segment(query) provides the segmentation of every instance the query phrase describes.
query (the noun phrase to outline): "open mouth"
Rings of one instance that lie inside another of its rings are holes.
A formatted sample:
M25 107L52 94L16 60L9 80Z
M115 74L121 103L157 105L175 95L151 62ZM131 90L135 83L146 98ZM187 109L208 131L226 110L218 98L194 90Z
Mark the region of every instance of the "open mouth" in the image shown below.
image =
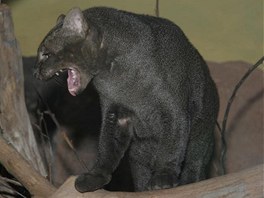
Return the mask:
M77 70L73 68L69 68L68 71L68 79L67 77L68 90L71 95L76 96L78 93L81 87L81 79L79 71L77 71Z
M52 68L44 70L40 68L37 68L34 72L34 76L39 79L42 80L47 80L54 77L57 82L60 81L60 85L62 83L61 79L65 79L67 76L67 86L69 93L73 96L75 96L82 92L86 87L93 77L93 76L89 74L86 72L81 72L78 68L71 66L69 67L65 67L61 68L58 70L54 70L54 68Z
M81 77L80 73L77 69L70 67L71 68L60 69L59 71L55 72L53 76L61 76L62 73L66 73L66 71L68 76L67 79L67 84L68 90L71 95L75 96L79 93L82 86L81 85Z

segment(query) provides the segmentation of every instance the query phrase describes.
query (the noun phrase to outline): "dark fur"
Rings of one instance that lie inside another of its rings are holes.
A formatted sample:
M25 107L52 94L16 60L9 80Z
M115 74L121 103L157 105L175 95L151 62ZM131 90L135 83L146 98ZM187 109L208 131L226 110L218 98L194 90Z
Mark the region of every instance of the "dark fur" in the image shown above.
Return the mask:
M88 172L78 177L76 181L76 187L80 192L91 191L101 188L111 180L111 175L127 152L135 190L140 191L161 188L166 188L201 180L207 178L207 169L212 154L214 141L213 135L218 109L218 97L215 85L211 78L206 64L196 49L192 46L178 26L165 19L130 13L109 8L91 8L82 12L75 8L68 13L64 20L60 19L58 23L44 39L39 48L39 58L35 74L39 79L50 79L58 70L73 67L80 72L81 86L76 93L81 92L90 80L99 94L102 112L102 122L99 143L99 153L94 167ZM80 21L75 20L77 16Z

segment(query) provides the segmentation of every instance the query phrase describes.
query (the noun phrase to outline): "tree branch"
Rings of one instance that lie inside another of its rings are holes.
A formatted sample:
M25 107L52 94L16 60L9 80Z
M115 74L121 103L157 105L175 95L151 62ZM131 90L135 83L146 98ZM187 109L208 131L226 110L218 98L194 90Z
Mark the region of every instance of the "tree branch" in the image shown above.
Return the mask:
M3 135L7 141L13 145L31 164L31 165L43 175L47 175L45 167L41 159L29 118L26 108L24 98L24 82L22 60L19 46L14 34L13 23L10 10L6 5L0 3L0 75L0 126L3 131Z
M216 197L218 198L223 197L227 198L240 197L261 197L263 192L263 173L264 165L260 165L237 173L231 174L206 180L200 182L182 186L170 189L153 191L141 192L111 192L103 190L99 190L94 192L84 193L84 194L77 192L74 188L74 182L76 177L70 177L50 198L69 198L73 197L78 198L103 198L107 197L124 198L147 198L151 197L174 198L179 198L200 197L207 198Z
M145 198L153 196L156 197L172 198L202 197L244 197L248 196L253 197L261 197L263 192L263 173L264 165L260 165L240 172L214 178L196 183L165 190L142 192L137 192L133 193L129 192L111 192L103 190L99 190L94 192L84 193L83 194L76 191L74 187L74 182L76 177L72 176L55 192L55 188L48 181L32 168L14 148L6 143L4 139L0 135L0 161L30 192L30 193L36 197L68 198L77 197L87 198L94 197L92 198L114 197L119 198L123 197L130 198Z
M159 0L156 0L155 9L155 16L158 17L159 17Z
M6 142L0 134L0 161L3 166L22 184L27 188L27 189L33 196L42 197L46 197L52 195L52 194L56 189L42 176L16 151L12 146L11 144L7 144Z

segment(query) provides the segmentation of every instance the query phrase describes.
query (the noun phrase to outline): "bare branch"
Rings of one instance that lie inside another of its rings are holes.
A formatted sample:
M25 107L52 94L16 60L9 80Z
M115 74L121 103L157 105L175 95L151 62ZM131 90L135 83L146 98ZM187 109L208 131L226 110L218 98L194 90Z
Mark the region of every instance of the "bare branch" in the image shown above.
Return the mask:
M19 182L15 181L15 180L0 176L0 181L4 181L8 183L10 183L17 186L21 186L23 185Z
M263 64L264 60L264 56L263 56L253 65L252 65L240 80L236 85L228 101L222 124L221 136L221 140L222 146L221 144L222 149L221 154L221 159L220 159L222 166L222 171L221 169L222 174L225 174L226 170L225 169L224 163L225 165L225 158L227 150L227 147L225 137L227 122L230 109L233 102L239 89L244 82L256 68L262 64Z
M155 13L156 17L159 17L159 0L156 0Z
M50 195L55 191L55 187L54 187L43 177L33 168L31 166L10 144L7 144L5 140L0 135L0 163L22 184L27 188L32 195L45 197Z
M39 171L42 175L46 175L46 169L40 158L41 158L38 149L25 104L24 97L24 81L21 55L19 46L14 35L13 23L10 9L4 4L0 4L0 63L1 67L0 78L0 126L3 130L3 135L8 142L12 143L17 150L28 160L35 169Z
M144 198L153 196L158 197L170 198L173 197L194 197L208 197L212 196L223 197L236 197L238 196L243 197L247 195L251 197L262 197L263 182L262 179L264 165L260 165L247 170L236 173L214 178L196 183L165 190L132 193L126 192L110 192L103 190L83 194L76 191L74 187L74 182L76 177L70 177L55 193L55 188L44 178L31 167L17 152L12 146L7 144L0 136L0 161L32 194L38 197L47 197L51 196L52 198L71 197L92 197L96 198L109 197Z
M171 198L208 197L249 197L261 197L263 189L263 177L262 179L264 165L260 165L255 167L236 173L231 174L206 180L200 182L178 187L170 189L142 192L111 192L103 190L99 190L94 192L84 193L83 194L78 192L74 189L74 182L76 177L70 177L56 192L51 198L69 198L73 197L78 198L90 198L88 197L99 198L111 197L120 198L145 198L154 197Z

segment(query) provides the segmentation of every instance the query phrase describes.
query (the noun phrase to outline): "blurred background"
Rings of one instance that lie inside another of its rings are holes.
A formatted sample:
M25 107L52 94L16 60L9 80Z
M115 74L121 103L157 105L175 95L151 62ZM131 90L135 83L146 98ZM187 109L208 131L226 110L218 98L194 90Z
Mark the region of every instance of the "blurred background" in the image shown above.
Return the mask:
M207 60L219 62L237 60L253 63L263 55L263 0L225 0L221 1L217 0L159 0L159 11L160 17L168 18L181 27L190 40L203 56ZM54 25L58 16L63 13L65 14L71 8L77 6L83 9L95 6L104 6L111 7L143 14L155 15L155 8L156 0L55 0L47 0L43 1L35 0L8 0L4 2L11 7L14 23L16 36L20 43L23 56L35 55L38 45L46 34Z

